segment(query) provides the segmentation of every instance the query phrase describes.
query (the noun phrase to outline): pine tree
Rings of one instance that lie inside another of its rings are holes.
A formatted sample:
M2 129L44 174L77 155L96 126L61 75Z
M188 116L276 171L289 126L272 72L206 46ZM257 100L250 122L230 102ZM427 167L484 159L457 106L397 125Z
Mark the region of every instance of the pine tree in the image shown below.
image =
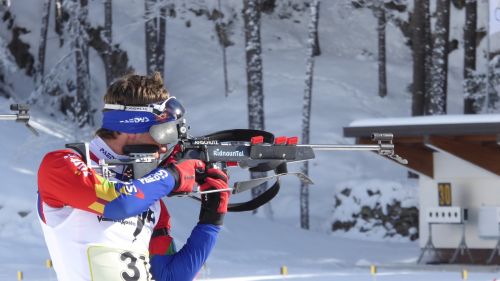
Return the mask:
M106 54L104 57L104 61L106 76L106 85L110 85L114 78L112 74L112 65L111 61L112 45L112 22L113 24L112 17L112 0L104 0L104 27L103 31L105 40L107 44L107 49Z
M10 8L11 2L10 0L1 0L0 2L0 6L7 7L5 8Z
M377 2L376 11L378 23L377 27L378 39L378 58L379 80L379 96L384 98L387 94L387 89L386 66L386 21L386 16L384 4L384 0L376 0Z
M45 66L46 45L47 39L48 27L50 15L51 0L45 0L43 5L42 12L42 19L40 35L40 41L38 53L38 61L36 73L35 78L37 85L43 85L44 70Z
M71 47L75 56L76 78L76 97L72 105L72 109L74 113L77 124L82 127L92 122L90 107L90 78L88 52L88 39L86 31L88 27L87 16L88 18L88 0L73 0L72 8L70 12L70 25L69 29L71 40Z
M476 68L476 57L477 11L477 0L469 0L465 2L465 13L464 42L464 114L474 114L479 112L480 108L475 97L475 93L477 93L477 89L474 77L474 73Z
M218 0L218 5L219 15L216 21L215 25L215 29L222 52L223 74L224 80L224 84L225 96L228 97L229 95L229 87L228 78L227 63L226 48L232 45L232 42L228 39L227 24L222 20L224 16L221 9L221 0Z
M166 25L167 9L166 5L161 5L160 10L160 14L157 20L158 24L158 33L157 38L158 42L156 45L157 49L156 50L157 56L156 54L157 61L157 63L156 61L158 73L159 71L164 79L165 76L164 71L165 59L165 55L166 33Z
M425 83L424 106L424 115L427 114L430 102L431 97L432 79L431 72L432 74L432 60L433 44L433 40L431 28L431 21L430 0L421 0L423 1L425 28Z
M432 57L431 82L430 102L427 109L427 114L434 115L446 114L447 96L447 85L448 63L448 54L449 52L448 47L449 35L450 13L450 0L437 0L436 14L435 35Z
M428 43L426 40L425 31L425 14L426 12L425 1L419 0L414 0L414 12L411 18L412 38L413 75L412 90L412 116L424 115L424 109L426 89L425 87L426 83L426 60L426 47Z
M4 97L9 98L13 96L13 91L10 85L6 81L5 75L12 74L18 71L17 66L13 57L8 49L7 44L1 36L0 39L0 96Z
M112 27L113 23L112 12L112 0L104 0L104 26L91 27L87 28L88 39L89 46L93 48L99 55L103 62L106 76L106 85L110 85L113 80L125 74L133 72L133 68L128 65L128 54L122 49L121 49L119 44L113 44Z
M69 16L68 15L64 8L64 0L55 0L55 31L58 35L59 39L59 46L61 47L64 43L63 32L64 34L64 26Z
M145 0L145 11L146 15L145 30L146 44L145 42L146 50L146 61L148 74L156 71L161 73L162 77L164 77L165 48L166 32L166 24L167 8L166 1L150 0Z
M156 46L157 42L156 37L157 33L156 22L156 17L152 15L154 8L155 0L145 0L145 11L146 15L145 30L145 37L146 39L145 44L146 58L146 62L147 68L146 66L147 73L153 73L157 71L156 64L156 52L157 48Z
M320 56L321 54L321 50L319 42L319 30L318 25L319 27L320 6L320 2L318 0L317 7L317 19L315 22L314 42L314 50L313 55L316 56Z
M249 129L264 130L264 101L263 84L262 65L261 50L260 27L260 13L258 0L243 0L244 6L243 13L245 33L246 67L248 104ZM262 184L252 190L252 197L254 198L266 190L267 184ZM266 175L267 173L251 172L251 178L258 178ZM272 214L269 203L266 206L268 215Z
M319 1L314 0L311 4L311 21L309 25L309 32L307 44L307 53L306 72L305 87L303 105L302 130L302 144L308 144L310 140L310 123L312 95L314 60L314 53L316 41L315 36L317 33L319 13ZM307 183L301 182L300 197L300 212L301 228L305 229L309 229L310 226L309 221L309 186ZM302 168L302 173L308 176L308 161L305 161Z

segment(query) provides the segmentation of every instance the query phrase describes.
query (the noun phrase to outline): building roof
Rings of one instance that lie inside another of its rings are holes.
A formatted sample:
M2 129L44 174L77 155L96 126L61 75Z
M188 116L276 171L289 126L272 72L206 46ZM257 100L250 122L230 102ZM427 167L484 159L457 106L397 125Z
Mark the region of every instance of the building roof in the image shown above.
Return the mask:
M370 136L375 128L380 132L385 131L397 132L397 136L411 136L434 135L460 135L465 134L470 135L493 134L500 134L500 114L487 114L483 115L450 115L428 116L393 118L383 118L358 120L351 123L348 127L344 127L344 137L353 137Z
M357 143L364 144L373 143L370 139L372 133L394 133L395 152L409 161L408 168L432 178L434 177L433 153L438 152L450 153L462 159L496 174L500 176L500 114L490 114L488 115L449 115L369 119L354 121L348 126L344 128L344 137L356 137Z

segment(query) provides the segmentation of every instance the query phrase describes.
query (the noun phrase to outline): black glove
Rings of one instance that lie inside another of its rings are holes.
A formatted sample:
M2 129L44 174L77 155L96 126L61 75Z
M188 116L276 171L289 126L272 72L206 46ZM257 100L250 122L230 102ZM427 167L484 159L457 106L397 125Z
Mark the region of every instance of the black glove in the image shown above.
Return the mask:
M199 219L199 223L204 224L222 225L225 213L227 213L227 207L230 195L230 191L223 191L205 194L202 194L202 201ZM227 189L228 187L228 177L226 173L220 169L208 168L204 174L200 182L200 191Z

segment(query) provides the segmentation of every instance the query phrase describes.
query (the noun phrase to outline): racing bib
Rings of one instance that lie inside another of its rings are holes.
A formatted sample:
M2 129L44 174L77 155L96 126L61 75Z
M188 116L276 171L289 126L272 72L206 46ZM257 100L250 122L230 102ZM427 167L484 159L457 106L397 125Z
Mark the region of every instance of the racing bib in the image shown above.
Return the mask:
M150 266L149 261L149 256L148 252L142 253L116 248L108 247L101 245L88 246L87 253L89 264L91 280L94 281L154 281L149 270Z

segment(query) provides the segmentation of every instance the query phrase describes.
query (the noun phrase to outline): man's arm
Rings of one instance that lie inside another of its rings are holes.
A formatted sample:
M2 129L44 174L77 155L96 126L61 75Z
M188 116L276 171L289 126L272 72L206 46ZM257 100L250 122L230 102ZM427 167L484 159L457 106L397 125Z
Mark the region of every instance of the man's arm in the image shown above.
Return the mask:
M153 237L150 243L151 265L151 271L156 280L161 281L185 280L190 281L194 278L204 264L215 245L220 227L223 223L224 216L227 211L227 206L229 198L229 191L207 194L202 195L202 203L199 218L199 223L196 225L186 243L178 253L173 254L167 249L172 249L172 242L165 238L162 243L158 237ZM216 169L208 169L204 181L200 186L200 190L216 190L227 189L228 176L220 170ZM156 228L162 228L169 223L160 218ZM162 201L162 215L167 213Z
M170 229L168 212L163 202L161 200L161 213L159 221L156 226L150 243L151 265L151 271L156 280L161 281L175 281L193 280L196 275L206 261L215 244L220 227L208 224L198 224L193 230L186 243L180 251L176 252L173 240L169 233Z
M192 173L194 179L194 167L190 170L188 166L185 170L159 168L142 178L129 182L111 182L101 176L94 170L87 166L79 155L69 150L59 150L47 154L42 161L38 173L38 181L39 193L42 201L52 207L57 208L67 205L72 207L102 215L108 218L117 220L127 218L142 213L157 200L167 195L175 189L192 187L195 181L191 183L181 180L186 176L182 173Z

